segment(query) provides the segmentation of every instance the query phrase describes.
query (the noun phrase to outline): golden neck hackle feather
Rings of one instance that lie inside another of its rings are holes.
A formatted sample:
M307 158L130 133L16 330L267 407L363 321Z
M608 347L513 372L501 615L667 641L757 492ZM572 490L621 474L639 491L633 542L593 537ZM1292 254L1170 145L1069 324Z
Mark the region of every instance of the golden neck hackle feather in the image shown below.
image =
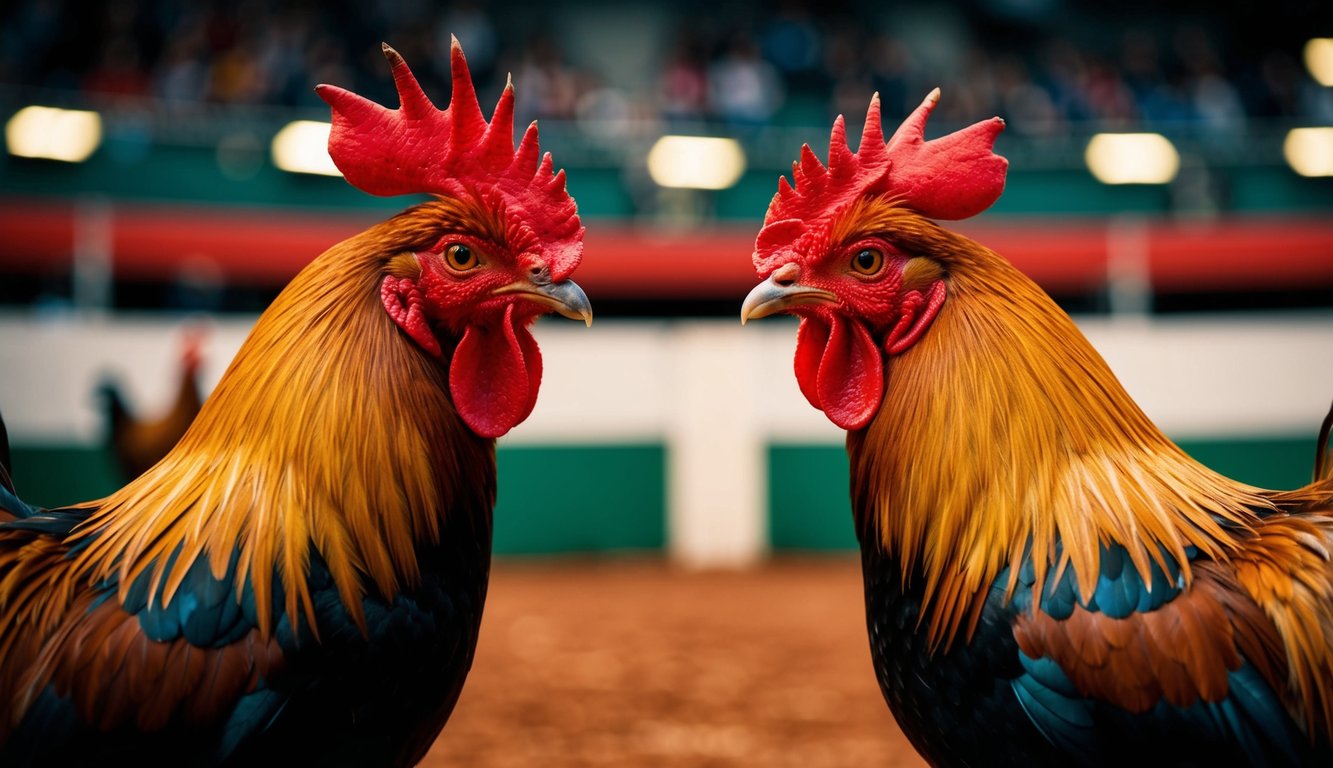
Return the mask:
M1255 521L1251 507L1271 506L1257 490L1220 476L1189 458L1147 419L1073 322L1038 287L999 256L886 200L858 212L861 226L884 233L909 253L930 254L934 262L905 269L907 288L915 271L933 279L942 267L948 278L948 297L934 323L914 347L889 361L886 391L877 417L865 430L849 433L854 501L861 527L901 563L904 578L925 577L924 616L933 646L950 645L960 629L974 630L989 585L1008 566L1011 595L1030 543L1038 590L1072 566L1083 597L1090 596L1096 584L1100 544L1116 541L1127 548L1140 575L1150 584L1150 558L1161 561L1163 551L1188 570L1184 547L1194 545L1212 558L1226 559L1228 543L1218 519L1244 528Z
M494 441L477 438L459 421L447 394L446 367L404 339L381 305L378 285L386 273L410 277L417 261L402 254L435 241L444 227L468 221L473 212L447 200L416 207L331 249L301 272L262 316L184 438L158 465L108 498L90 504L98 509L76 535L91 539L73 572L94 581L118 574L122 596L145 569L168 602L196 559L206 557L215 578L224 578L233 550L240 549L237 592L248 577L253 585L262 635L269 635L274 575L282 580L288 617L294 622L301 611L317 632L306 578L312 545L327 565L349 612L361 625L361 598L369 585L387 598L418 580L416 545L439 540L442 519L453 508L490 509L494 491ZM486 482L457 483L463 466ZM469 488L489 498L460 500ZM179 550L172 567L163 567L171 553Z

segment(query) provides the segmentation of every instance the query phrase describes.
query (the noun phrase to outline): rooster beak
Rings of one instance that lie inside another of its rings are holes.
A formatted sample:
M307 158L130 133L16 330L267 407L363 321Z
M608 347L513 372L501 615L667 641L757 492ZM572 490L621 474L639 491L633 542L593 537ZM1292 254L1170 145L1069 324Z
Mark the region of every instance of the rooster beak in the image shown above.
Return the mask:
M529 300L547 307L565 317L576 320L583 320L587 326L591 326L593 317L590 301L583 290L571 280L567 279L559 282L521 281L509 284L495 291L496 294L507 293L516 293Z
M783 268L753 288L745 299L741 309L741 322L743 326L748 320L762 318L785 311L793 307L807 305L837 305L839 302L836 295L829 291L796 283L793 275Z

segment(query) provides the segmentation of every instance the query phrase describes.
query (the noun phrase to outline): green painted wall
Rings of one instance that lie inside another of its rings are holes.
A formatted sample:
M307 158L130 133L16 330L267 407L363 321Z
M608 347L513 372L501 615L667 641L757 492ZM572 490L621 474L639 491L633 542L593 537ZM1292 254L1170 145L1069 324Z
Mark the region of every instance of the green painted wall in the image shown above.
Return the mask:
M657 444L561 447L501 447L497 452L499 477L498 500L495 515L495 551L500 554L540 554L634 550L661 551L665 545L665 448ZM13 452L14 477L20 496L30 503L48 507L99 498L123 484L109 456L103 449L61 446L43 447L16 445Z
M123 484L109 452L101 449L65 446L28 446L16 443L12 448L12 473L18 495L26 502L48 508L75 503L104 496Z
M495 551L500 554L534 554L664 549L666 532L665 451L663 445L586 446L553 448L541 447L502 447L497 453L499 480L498 500L495 515Z
M848 485L848 460L842 446L773 445L769 451L770 542L774 550L836 550L857 547L852 524ZM1194 457L1222 474L1256 486L1274 489L1294 489L1311 481L1316 440L1313 433L1307 437L1250 437L1224 440L1202 440L1180 441L1180 446Z
M1219 472L1240 481L1264 488L1287 490L1301 487L1311 482L1316 448L1316 425L1312 425L1311 435L1291 437L1260 437L1238 438L1225 441L1181 440L1178 444L1193 457Z
M839 446L774 445L769 447L770 544L774 550L831 550L854 549L857 545L852 523L849 493L849 464L845 449Z

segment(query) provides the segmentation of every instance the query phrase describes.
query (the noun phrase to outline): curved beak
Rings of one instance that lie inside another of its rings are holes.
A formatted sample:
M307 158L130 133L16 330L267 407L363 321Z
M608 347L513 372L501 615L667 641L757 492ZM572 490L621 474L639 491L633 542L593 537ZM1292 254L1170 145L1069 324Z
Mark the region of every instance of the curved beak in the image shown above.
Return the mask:
M762 318L785 311L797 306L818 305L835 305L839 303L837 296L829 291L804 285L785 279L780 270L753 288L745 299L741 309L741 322L743 326L748 320Z
M496 290L496 294L514 293L536 303L540 304L561 315L574 320L582 320L590 327L593 319L592 309L588 298L583 290L571 280L565 280L555 283L544 283L522 280L502 287Z

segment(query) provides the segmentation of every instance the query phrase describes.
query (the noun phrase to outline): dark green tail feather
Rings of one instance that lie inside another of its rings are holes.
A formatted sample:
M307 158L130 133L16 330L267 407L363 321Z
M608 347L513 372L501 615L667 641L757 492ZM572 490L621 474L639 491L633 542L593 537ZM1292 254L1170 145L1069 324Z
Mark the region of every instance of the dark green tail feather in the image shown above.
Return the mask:
M1333 479L1333 464L1327 451L1330 434L1333 430L1333 405L1325 417L1322 423L1317 441L1316 454L1314 466L1314 478L1316 482L1328 479Z
M7 433L2 415L0 415L0 485L11 492L15 492L12 476L12 460Z

